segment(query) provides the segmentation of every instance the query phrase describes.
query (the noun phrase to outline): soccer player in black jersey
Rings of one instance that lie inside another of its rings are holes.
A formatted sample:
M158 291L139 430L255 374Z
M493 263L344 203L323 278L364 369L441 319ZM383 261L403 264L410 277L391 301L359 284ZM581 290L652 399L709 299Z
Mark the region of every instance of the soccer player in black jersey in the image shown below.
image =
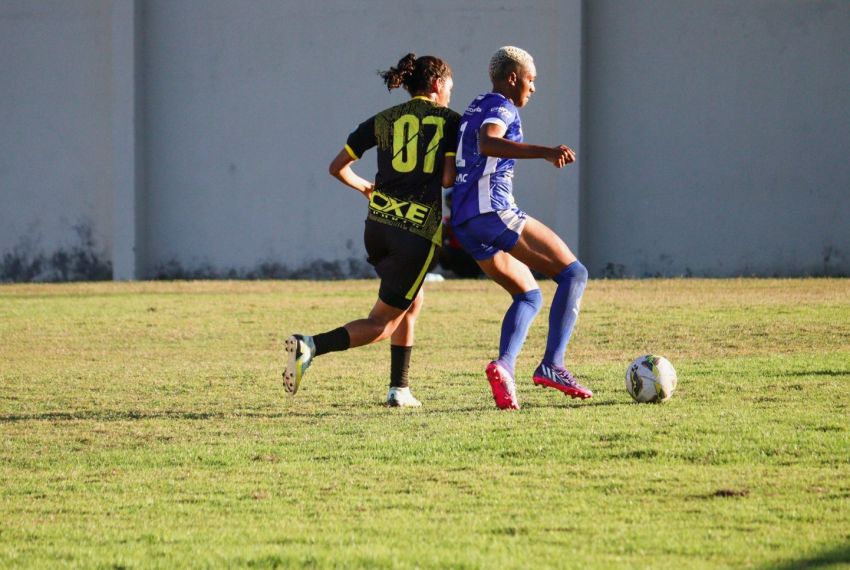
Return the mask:
M455 176L454 157L460 116L448 108L453 82L450 67L438 57L407 54L396 66L380 74L389 90L403 86L412 97L406 102L389 108L364 121L350 134L344 147L330 164L330 173L344 184L360 192L369 202L364 238L369 263L374 266L380 279L378 299L367 318L356 320L330 331L313 336L293 334L285 342L287 362L283 376L286 392L295 394L312 359L319 355L374 343L387 338L391 338L391 376L387 406L417 407L422 404L409 392L408 371L414 336L414 324L423 304L422 281L437 259L436 250L441 243L442 201L441 186L451 186ZM377 147L378 169L374 183L362 178L350 166L372 147Z

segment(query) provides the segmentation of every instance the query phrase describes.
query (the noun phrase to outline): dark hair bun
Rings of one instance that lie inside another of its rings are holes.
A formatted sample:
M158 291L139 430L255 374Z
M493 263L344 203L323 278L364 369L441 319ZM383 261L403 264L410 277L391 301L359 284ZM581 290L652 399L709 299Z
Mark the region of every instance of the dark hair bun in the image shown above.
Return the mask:
M392 67L386 71L379 71L379 75L381 76L389 90L395 89L405 85L407 81L415 72L417 59L414 53L409 53L399 60L396 67Z
M435 80L444 79L451 76L451 68L441 59L428 55L417 58L415 54L408 53L393 67L386 71L378 71L389 91L402 86L412 95L427 93Z

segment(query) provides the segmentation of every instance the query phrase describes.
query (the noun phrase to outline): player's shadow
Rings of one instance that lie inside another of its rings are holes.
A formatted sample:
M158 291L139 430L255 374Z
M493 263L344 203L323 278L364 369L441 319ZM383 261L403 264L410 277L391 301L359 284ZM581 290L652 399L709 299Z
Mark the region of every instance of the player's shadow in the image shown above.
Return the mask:
M324 410L315 410L285 409L278 411L264 411L238 410L226 411L150 410L78 410L66 412L59 411L25 414L0 414L0 424L8 424L30 421L66 422L77 421L120 422L163 419L197 421L237 418L249 418L278 419L288 417L307 417L317 419L339 416L352 417L365 417L385 413L387 410L425 414L463 414L493 410L497 411L491 400L479 406L449 407L441 406L399 410L387 407L384 402L376 402L374 407L363 409L360 404L344 405L340 404ZM583 407L616 406L630 404L614 400L593 400L586 402L575 400L556 399L545 402L522 402L522 410L545 409L577 409Z
M764 566L764 570L812 570L830 568L840 564L845 564L850 563L850 544L824 550L811 556L780 563L774 563Z
M525 402L521 403L523 409L548 409L565 408L576 409L586 407L619 406L626 405L630 405L630 402L624 402L613 400L595 400L585 401L569 399L558 401L557 399L553 401L541 402Z
M10 414L0 415L0 423L13 423L27 421L49 421L53 422L70 421L83 421L92 420L101 422L118 421L129 421L155 419L169 419L204 420L228 417L233 414L218 412L164 411L148 411L81 410L70 412L50 412L31 414Z
M819 369L821 370L807 371L803 370L797 371L783 371L781 375L786 376L804 377L813 376L829 376L827 377L845 376L850 375L850 370L832 369Z

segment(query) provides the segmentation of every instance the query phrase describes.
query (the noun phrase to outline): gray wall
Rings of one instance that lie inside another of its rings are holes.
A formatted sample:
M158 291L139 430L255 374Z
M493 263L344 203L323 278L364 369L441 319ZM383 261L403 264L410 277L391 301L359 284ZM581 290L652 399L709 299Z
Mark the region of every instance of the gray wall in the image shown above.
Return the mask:
M326 174L328 164L358 121L405 98L403 93L387 93L374 71L394 64L406 51L444 56L456 72L452 106L461 111L472 97L489 88L486 67L490 54L502 44L521 45L536 55L539 91L522 114L527 140L544 144L567 144L579 149L579 163L560 172L540 160L520 163L515 179L519 204L561 233L596 275L850 274L850 169L843 155L850 139L850 2L758 0L740 2L652 0L618 1L347 2L289 3L272 0L0 0L0 273L29 264L33 279L48 279L69 274L67 258L81 260L80 277L111 267L119 280L163 275L342 274L362 270L361 234L366 202ZM354 166L364 177L374 175L374 152Z
M622 1L596 0L587 3L583 194L582 199L582 252L594 275L783 275L850 274L850 1L779 0L712 1L641 0L638 9L625 9Z
M182 1L163 0L143 3L144 61L146 216L145 255L149 272L163 266L234 268L247 271L261 263L282 263L296 269L318 260L363 260L362 229L367 203L327 174L327 167L357 124L381 109L406 99L406 93L388 93L375 72L395 64L408 51L447 58L456 75L453 106L461 110L478 93L488 89L487 68L488 56L508 38L539 55L543 89L527 116L529 136L553 144L563 141L579 145L580 2L511 2L494 10L490 1L470 2L460 9L455 2L378 2L359 4L343 0L291 6L278 2ZM562 174L539 164L522 168L525 203L573 239L577 238L578 170ZM362 176L374 177L375 156L373 151L354 167Z
M40 271L43 278L61 278L73 253L88 252L107 264L111 256L110 242L112 197L111 193L110 72L110 19L109 2L102 0L49 1L1 0L0 5L0 257L33 261L43 251L50 257L61 254L51 266Z

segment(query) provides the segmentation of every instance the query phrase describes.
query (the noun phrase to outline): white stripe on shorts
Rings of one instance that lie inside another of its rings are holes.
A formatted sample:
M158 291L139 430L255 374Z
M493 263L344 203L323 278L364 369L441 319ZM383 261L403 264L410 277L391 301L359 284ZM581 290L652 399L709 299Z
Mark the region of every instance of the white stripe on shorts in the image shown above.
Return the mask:
M506 227L517 234L521 234L525 225L527 220L526 216L520 216L515 209L511 209L507 210L501 210L497 212L500 218Z

